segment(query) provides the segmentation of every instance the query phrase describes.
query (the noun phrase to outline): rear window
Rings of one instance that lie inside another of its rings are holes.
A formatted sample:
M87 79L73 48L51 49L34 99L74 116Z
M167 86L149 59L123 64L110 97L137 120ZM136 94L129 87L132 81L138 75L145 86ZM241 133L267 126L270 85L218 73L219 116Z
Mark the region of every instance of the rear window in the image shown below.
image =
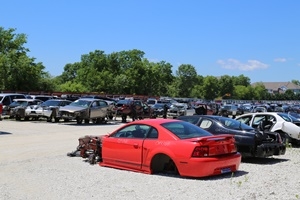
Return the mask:
M25 95L14 95L12 99L21 99L26 98Z
M38 99L42 101L48 101L46 100L52 99L52 97L38 96L36 96L35 99Z
M199 127L188 122L180 121L176 122L170 122L161 124L162 126L171 132L179 138L181 139L185 139L201 137L208 136L212 136L212 134L207 131L204 130Z

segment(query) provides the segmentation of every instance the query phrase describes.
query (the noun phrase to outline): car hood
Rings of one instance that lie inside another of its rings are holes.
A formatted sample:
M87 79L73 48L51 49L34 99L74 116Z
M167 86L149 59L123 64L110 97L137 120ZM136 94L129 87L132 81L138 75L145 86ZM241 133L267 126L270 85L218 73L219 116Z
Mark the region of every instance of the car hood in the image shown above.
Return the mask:
M72 106L68 105L69 106L60 107L59 111L73 112L86 110L87 108L80 107L76 106Z

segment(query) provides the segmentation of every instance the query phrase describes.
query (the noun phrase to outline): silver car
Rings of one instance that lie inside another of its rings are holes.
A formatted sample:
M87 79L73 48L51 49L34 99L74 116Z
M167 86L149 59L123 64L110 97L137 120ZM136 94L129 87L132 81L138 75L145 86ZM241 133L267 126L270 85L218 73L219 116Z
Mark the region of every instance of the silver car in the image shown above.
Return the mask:
M48 122L52 122L54 120L55 122L59 122L60 118L58 114L59 110L59 108L70 104L72 101L61 99L50 99L35 107L27 107L25 111L28 117L29 116L39 118L39 117L44 118L46 118Z
M176 118L180 116L184 116L187 115L187 104L183 103L176 103L171 105L167 112L167 116L169 117Z
M26 109L29 108L34 110L37 107L42 103L44 102L38 99L13 99L14 102L9 105L10 109L11 109L10 114L10 118L14 118L19 121L22 118L24 118L24 120L29 120L29 118L31 118L37 120L36 116L31 116L30 113L26 112Z
M108 104L105 100L88 98L81 98L76 100L70 104L66 106L62 107L59 108L58 116L62 119L69 120L76 120L77 124L81 124L82 122L89 123L91 119L93 123L97 123L106 122L106 120L108 112Z

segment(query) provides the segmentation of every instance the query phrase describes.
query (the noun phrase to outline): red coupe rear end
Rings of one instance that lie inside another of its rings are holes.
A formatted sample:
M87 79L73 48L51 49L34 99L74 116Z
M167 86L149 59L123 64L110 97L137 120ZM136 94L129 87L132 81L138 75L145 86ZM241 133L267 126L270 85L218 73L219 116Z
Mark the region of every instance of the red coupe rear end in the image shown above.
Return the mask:
M194 148L191 153L191 156L185 161L179 160L176 164L181 176L198 177L208 176L212 175L216 175L236 171L239 167L241 160L241 155L237 151L234 138L230 135L221 135L217 136L213 136L205 137L197 139L189 139L189 142L192 142L194 144Z

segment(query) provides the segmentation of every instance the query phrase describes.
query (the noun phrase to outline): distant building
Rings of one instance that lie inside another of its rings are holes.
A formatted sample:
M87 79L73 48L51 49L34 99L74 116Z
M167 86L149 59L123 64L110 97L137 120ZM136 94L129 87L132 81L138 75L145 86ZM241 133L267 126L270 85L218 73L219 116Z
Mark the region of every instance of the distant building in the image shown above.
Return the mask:
M300 92L300 86L295 84L291 82L256 82L250 85L255 86L258 84L263 84L268 92L271 94L284 93L285 93L286 90L291 90L295 93L293 94L299 94Z

